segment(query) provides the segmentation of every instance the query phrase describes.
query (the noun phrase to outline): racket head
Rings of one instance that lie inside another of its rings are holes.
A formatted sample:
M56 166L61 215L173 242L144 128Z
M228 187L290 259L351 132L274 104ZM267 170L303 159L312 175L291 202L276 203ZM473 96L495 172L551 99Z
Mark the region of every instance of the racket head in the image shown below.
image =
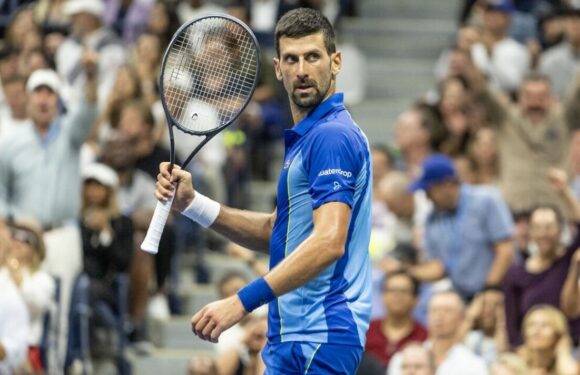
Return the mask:
M191 20L180 27L175 33L163 56L159 81L161 102L167 117L169 126L175 126L183 132L194 135L206 135L215 134L235 121L250 102L259 80L260 64L260 48L255 36L248 26L234 17L223 14L211 14Z

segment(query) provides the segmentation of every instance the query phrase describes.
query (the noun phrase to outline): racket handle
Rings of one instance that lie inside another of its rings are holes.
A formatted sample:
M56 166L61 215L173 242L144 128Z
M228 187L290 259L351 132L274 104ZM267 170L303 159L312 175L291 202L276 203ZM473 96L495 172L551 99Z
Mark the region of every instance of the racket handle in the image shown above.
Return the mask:
M151 254L157 254L160 240L171 208L174 197L173 195L165 202L158 201L152 218L145 238L141 246L142 250Z

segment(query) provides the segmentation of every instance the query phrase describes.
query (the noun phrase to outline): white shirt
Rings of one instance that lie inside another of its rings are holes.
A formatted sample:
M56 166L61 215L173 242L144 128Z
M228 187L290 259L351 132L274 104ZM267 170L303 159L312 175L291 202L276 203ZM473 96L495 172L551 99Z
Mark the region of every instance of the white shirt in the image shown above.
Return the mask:
M15 369L19 367L26 358L28 349L29 323L29 316L24 302L17 288L6 270L0 270L0 343L4 348L6 352L6 358L0 361L0 375L8 375L13 373Z
M0 140L6 139L12 136L12 134L20 128L28 126L32 126L32 120L28 119L21 120L13 119L9 111L0 111Z
M105 28L101 28L86 38L85 44L94 50L99 54L98 69L98 100L99 108L104 108L116 80L118 70L126 61L125 47L120 42L120 40L115 38L111 31ZM84 97L84 90L86 79L84 71L75 76L74 80L70 81L71 76L73 71L77 69L82 55L85 49L85 46L69 36L61 45L56 52L55 60L57 71L62 79L68 86L65 91L64 96L66 102L75 103L80 98Z
M38 270L32 274L28 272L24 273L23 281L20 287L20 291L28 309L30 317L30 332L28 338L28 344L32 346L38 346L41 342L44 326L44 315L48 312L52 305L55 291L55 281L48 273L42 270Z
M501 89L507 91L514 91L518 88L520 83L529 70L531 59L527 48L513 39L509 38L504 38L493 46L491 57L488 53L486 48L483 44L479 43L472 45L471 54L475 64L489 79Z
M457 344L449 350L445 359L437 369L436 375L487 375L488 371L485 362L474 354L462 344ZM402 357L401 353L397 353L390 361L387 373L389 375L401 375ZM430 342L425 342L423 345L427 348L431 347Z

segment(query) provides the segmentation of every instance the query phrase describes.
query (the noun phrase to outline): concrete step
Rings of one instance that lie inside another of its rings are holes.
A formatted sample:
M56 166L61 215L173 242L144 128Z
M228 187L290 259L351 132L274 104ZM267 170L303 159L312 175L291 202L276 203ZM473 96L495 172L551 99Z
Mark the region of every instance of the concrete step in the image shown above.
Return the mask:
M393 144L393 125L396 118L400 113L411 105L414 101L407 99L383 99L366 100L365 102L350 108L351 113L354 119L357 123L365 132L371 144L378 143Z
M420 59L386 59L372 58L367 61L367 98L381 98L385 97L402 98L414 98L419 96L433 86L434 81L432 72L433 68L430 60Z
M140 356L142 357L133 356L129 359L132 365L132 374L145 375L156 375L163 374L167 375L178 374L187 374L186 370L190 359L194 356L213 356L213 351L207 351L177 350L173 349L158 349L153 352L151 356Z
M152 343L158 348L175 350L204 351L213 352L213 344L209 342L200 339L192 333L190 320L193 314L176 317L172 317L166 321L153 320L149 322L149 335Z
M361 17L366 17L399 18L404 17L453 20L457 19L459 8L461 2L456 0L433 0L429 1L423 0L359 0L358 8Z

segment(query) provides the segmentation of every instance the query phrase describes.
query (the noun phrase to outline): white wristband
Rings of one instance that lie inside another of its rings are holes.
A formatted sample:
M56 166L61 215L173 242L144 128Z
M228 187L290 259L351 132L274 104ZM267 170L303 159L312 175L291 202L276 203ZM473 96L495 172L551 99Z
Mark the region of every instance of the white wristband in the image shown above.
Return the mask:
M219 215L220 209L220 204L217 202L197 192L196 192L194 198L188 207L181 212L185 216L201 225L202 227L207 228L212 225Z

